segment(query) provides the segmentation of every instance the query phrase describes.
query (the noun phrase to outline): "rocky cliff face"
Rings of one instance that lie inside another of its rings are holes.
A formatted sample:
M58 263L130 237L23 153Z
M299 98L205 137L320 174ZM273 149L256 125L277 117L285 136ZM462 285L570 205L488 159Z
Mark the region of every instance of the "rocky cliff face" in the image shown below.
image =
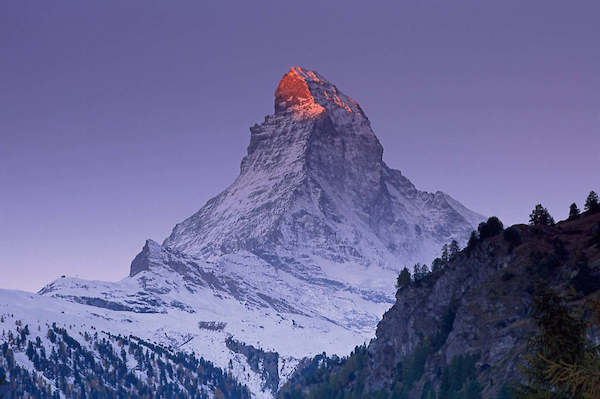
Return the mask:
M423 375L415 385L410 396L418 398L427 381L439 388L440 376L437 372L448 364L456 356L469 354L477 358L476 365L478 382L484 387L483 397L494 397L504 383L511 383L520 380L518 367L532 326L529 318L532 292L538 280L562 292L573 286L582 295L598 295L600 288L600 215L592 215L573 221L562 222L553 227L536 227L521 225L512 227L520 239L510 242L501 234L478 244L473 249L462 252L441 271L398 291L395 304L384 316L377 329L376 339L369 348L369 364L368 391L390 389L398 378L397 368L425 339L432 340L444 331L443 340L428 358Z

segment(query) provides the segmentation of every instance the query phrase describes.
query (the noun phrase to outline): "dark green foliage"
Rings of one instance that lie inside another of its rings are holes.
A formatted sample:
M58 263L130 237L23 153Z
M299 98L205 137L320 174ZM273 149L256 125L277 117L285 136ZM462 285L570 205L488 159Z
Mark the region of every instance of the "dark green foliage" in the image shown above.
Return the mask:
M529 220L530 224L536 226L552 226L556 223L546 208L544 208L541 204L537 204L534 209L530 215Z
M497 399L512 399L513 397L512 389L507 385L505 385L507 384L503 385L498 394L496 398Z
M410 285L411 281L411 276L409 271L408 268L404 267L397 277L396 288L399 289L404 288Z
M445 263L447 263L448 262L450 258L449 249L447 244L445 244L442 246L441 255L441 260Z
M561 261L558 256L554 253L544 253L536 251L530 254L531 265L525 269L534 277L544 280L551 276L552 276L554 270L559 266Z
M469 238L466 249L468 250L466 251L470 251L475 248L479 241L479 239L478 235L476 231L472 231Z
M438 271L442 269L444 265L444 263L441 258L435 258L432 263L432 272L434 272Z
M470 379L466 384L464 388L464 393L463 397L466 399L481 399L481 395L482 389L481 385L478 383L476 379Z
M511 248L514 248L520 245L522 242L521 236L518 230L514 227L510 227L505 230L504 229L503 236L504 240L505 240L511 244Z
M438 333L432 337L431 342L432 348L434 352L440 349L445 343L449 335L453 328L456 312L451 305L446 311L442 317L441 324Z
M278 397L286 399L305 398L362 398L367 370L368 355L366 345L356 347L349 357L341 359L336 357L328 358L325 354L319 355L311 360L309 364L302 369L301 373L295 375L279 393Z
M574 220L578 219L580 215L580 211L575 202L570 205L569 211L569 215L568 220Z
M428 277L429 273L429 270L427 265L418 263L413 266L413 280L417 286L419 286L421 281Z
M438 398L443 399L461 399L465 398L474 399L480 399L482 389L476 379L477 373L475 366L476 357L471 355L460 355L452 358L449 364L442 370L440 388L439 386Z
M504 272L501 277L501 280L506 282L507 281L508 281L515 277L515 274L511 272Z
M452 240L449 246L449 250L448 248L449 254L449 260L451 260L455 259L458 254L460 250L458 243L456 240Z
M503 230L503 224L496 216L492 216L485 222L480 223L477 231L472 231L467 244L466 248L466 252L469 253L477 246L479 242L491 237L493 237L504 231Z
M594 214L592 213L596 213L600 211L600 204L598 196L594 191L591 191L586 199L584 210L588 212Z
M431 271L434 272L441 270L446 266L452 261L456 259L460 252L460 248L458 242L454 239L448 244L444 244L441 249L441 256L434 259L431 265Z
M528 380L526 385L521 384L516 387L516 398L524 399L539 398L556 398L571 397L566 386L551 383L548 377L548 361L557 362L576 363L584 357L586 346L585 336L586 330L586 323L579 318L574 316L566 305L564 298L544 286L540 285L536 289L533 301L533 312L532 317L538 333L529 340L527 360L522 369L522 375Z
M503 223L496 216L492 216L485 222L480 223L478 227L479 239L483 240L487 238L492 237L497 235L503 231Z
M425 382L421 395L421 399L436 399L437 395L434 387L430 381L429 380L426 384Z
M594 273L590 267L589 267L587 258L583 255L576 261L577 274L571 281L572 287L579 293L586 295L590 294L600 289L600 275Z
M442 317L442 321L438 332L430 339L424 339L422 343L415 348L404 360L399 369L397 377L399 384L396 384L393 393L400 395L407 394L412 388L414 383L421 379L423 375L426 362L429 356L440 349L444 344L453 328L454 321L456 313L452 307L449 307Z
M455 310L450 306L442 317L438 332L431 337L424 340L398 363L393 373L395 382L389 390L365 394L365 381L369 372L368 354L366 346L356 347L354 351L349 357L341 359L335 357L329 358L324 354L315 357L297 373L293 377L280 392L278 396L285 399L306 398L408 398L408 394L417 382L423 377L427 361L431 354L439 350L444 344L453 328L455 316ZM426 384L420 394L427 398L437 398L433 384ZM468 376L472 375L469 370Z
M402 383L405 390L410 390L415 382L419 380L423 376L425 363L428 357L432 352L432 347L429 341L426 340L415 348L411 354L406 358L403 364L402 375Z

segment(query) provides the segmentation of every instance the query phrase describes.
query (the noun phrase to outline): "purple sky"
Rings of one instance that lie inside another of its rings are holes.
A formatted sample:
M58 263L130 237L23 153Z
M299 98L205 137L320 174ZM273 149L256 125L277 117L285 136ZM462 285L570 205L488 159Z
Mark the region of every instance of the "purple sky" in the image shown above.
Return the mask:
M376 8L365 2L219 2L219 8L208 8L201 2L100 1L8 1L0 5L0 287L35 290L62 274L113 281L128 275L130 262L148 237L161 242L173 227L233 181L249 140L249 127L272 112L274 87L291 65L301 65L319 71L362 105L385 149L384 158L390 167L398 168L421 189L445 191L475 210L487 215L497 215L507 224L525 221L536 202L542 202L558 220L564 218L572 200L581 205L590 189L600 190L600 24L600 1L513 1L391 2Z

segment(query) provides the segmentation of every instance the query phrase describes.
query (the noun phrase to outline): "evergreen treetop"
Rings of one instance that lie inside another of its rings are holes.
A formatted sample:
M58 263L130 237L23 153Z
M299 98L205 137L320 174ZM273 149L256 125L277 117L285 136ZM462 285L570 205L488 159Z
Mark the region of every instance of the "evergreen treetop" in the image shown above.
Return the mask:
M580 214L580 211L575 202L570 205L569 211L569 215L568 220L574 220L578 218Z
M529 221L531 225L538 226L551 226L555 224L554 220L546 208L543 207L542 204L537 204L532 212L531 212Z
M460 250L458 243L455 239L453 239L450 244L449 247L449 254L450 260L454 259L458 254Z
M586 199L585 206L585 211L589 212L590 213L595 213L600 211L600 204L598 196L595 191L591 191Z
M411 276L409 271L408 268L404 267L400 273L399 273L396 284L396 288L398 289L406 287L410 285L411 281Z

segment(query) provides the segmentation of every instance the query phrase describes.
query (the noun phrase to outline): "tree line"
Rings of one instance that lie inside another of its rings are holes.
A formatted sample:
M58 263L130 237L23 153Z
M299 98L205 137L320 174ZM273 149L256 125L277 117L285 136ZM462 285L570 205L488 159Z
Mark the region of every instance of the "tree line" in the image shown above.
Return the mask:
M462 251L456 239L454 239L448 244L444 244L441 249L441 256L434 259L430 267L426 264L416 263L412 268L412 274L408 267L403 267L396 279L396 289L401 289L422 281L427 278L431 274L443 269L459 255L464 250L468 255L481 241L504 232L504 239L511 243L512 247L520 244L520 237L518 232L515 228L511 227L504 229L503 224L498 217L493 216L478 225L478 229L472 231L465 248ZM529 216L529 224L533 226L553 226L555 223L554 219L546 208L541 204L537 204L534 208ZM587 197L584 204L584 211L588 214L600 213L600 201L596 191L591 191ZM569 208L569 221L578 219L581 213L576 203L572 203Z

